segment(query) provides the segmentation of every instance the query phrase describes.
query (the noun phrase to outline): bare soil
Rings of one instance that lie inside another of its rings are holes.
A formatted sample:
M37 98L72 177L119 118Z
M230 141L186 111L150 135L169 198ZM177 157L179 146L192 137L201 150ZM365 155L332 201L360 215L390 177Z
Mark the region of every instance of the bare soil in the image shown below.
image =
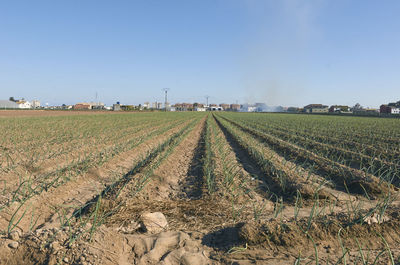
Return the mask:
M367 198L361 195L346 193L334 186L325 187L326 193L333 196L322 196L316 199L315 184L304 180L304 169L299 169L299 179L294 181L302 182L304 194L309 193L310 197L297 201L296 197L279 199L280 192L271 178L226 131L221 124L216 125L212 140L215 164L216 190L210 192L203 172L205 149L204 141L207 115L154 156L149 155L151 151L184 128L188 123L179 126L134 148L115 157L103 165L31 200L31 204L41 211L41 217L30 230L30 219L22 220L15 230L19 232L18 236L4 235L0 239L0 264L244 264L310 264L362 264L362 258L369 264L381 264L390 264L392 257L395 265L399 263L400 247L400 203L396 189L390 196L391 206L381 210L381 215L368 215L368 211L377 205L383 205L384 199ZM161 212L169 223L159 232L148 231L141 220L142 213ZM114 181L125 177L126 181L122 188L118 186L118 196L100 196L106 189L112 191ZM6 228L14 208L0 212L0 226ZM144 186L137 192L138 183L147 172L151 173ZM59 214L63 208L66 216L71 217L71 225L65 225ZM227 186L226 173L228 167L236 177ZM95 203L72 218L73 211L85 206L89 202ZM132 170L143 157L150 157L138 170ZM275 162L283 161L283 157L274 153ZM363 219L357 219L356 212L363 215ZM321 180L322 176L315 174L314 179Z

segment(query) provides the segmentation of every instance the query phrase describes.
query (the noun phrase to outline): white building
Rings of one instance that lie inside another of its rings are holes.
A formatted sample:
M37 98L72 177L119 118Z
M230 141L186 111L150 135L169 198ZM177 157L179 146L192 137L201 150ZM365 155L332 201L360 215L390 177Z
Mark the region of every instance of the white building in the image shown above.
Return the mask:
M36 100L33 100L31 104L32 108L40 108L41 106L40 101Z
M206 111L206 108L204 107L195 107L194 110L196 111L200 111L201 112Z
M20 109L28 109L32 108L32 104L29 102L24 100L20 100L16 102L18 105Z
M149 109L150 107L150 103L148 102L146 102L142 105L144 109Z
M400 108L398 107L392 107L391 110L391 114L400 114Z

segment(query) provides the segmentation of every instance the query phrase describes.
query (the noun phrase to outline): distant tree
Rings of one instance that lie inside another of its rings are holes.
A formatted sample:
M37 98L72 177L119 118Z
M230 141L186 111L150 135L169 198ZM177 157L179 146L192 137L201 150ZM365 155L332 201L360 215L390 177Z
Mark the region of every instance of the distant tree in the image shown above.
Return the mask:
M299 108L295 107L289 107L287 110L287 112L299 112Z
M10 101L16 102L17 100L14 99L14 97L10 97L9 100Z

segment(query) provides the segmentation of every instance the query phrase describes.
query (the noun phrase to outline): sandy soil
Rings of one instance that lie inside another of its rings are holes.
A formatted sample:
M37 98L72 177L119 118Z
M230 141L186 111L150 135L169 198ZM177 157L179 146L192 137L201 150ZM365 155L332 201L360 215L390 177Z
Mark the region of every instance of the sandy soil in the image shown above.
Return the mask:
M378 255L377 264L390 264L391 258L398 263L400 252L400 223L398 190L389 197L373 200L360 195L345 193L334 186L326 187L326 192L333 197L305 198L300 202L288 197L281 201L266 190L273 176L263 169L216 123L212 132L212 142L215 165L216 190L211 191L204 176L206 115L187 129L184 124L146 142L135 148L116 157L99 168L93 168L86 174L40 196L32 202L43 211L43 215L30 233L28 221L22 221L16 230L18 234L4 235L0 240L0 264L244 264L308 264L332 264L341 263L354 264L364 259L371 265ZM79 207L83 210L71 220L70 224L62 226L60 216L54 210L56 205L70 205L68 215ZM161 213L168 224L150 229L142 217L148 213ZM314 182L306 181L304 169L299 169L296 180L293 172L292 182L301 184L311 193L315 193ZM264 151L274 155L274 163L282 163L283 157L264 146ZM227 167L234 172L234 178L228 186L226 178ZM165 142L169 142L157 154L151 155L151 150ZM366 213L377 205L382 215ZM124 179L123 185L109 186L117 179ZM140 182L145 175L149 177L137 194ZM145 157L149 159L138 168L137 162ZM315 182L320 181L324 176L314 175ZM391 204L387 208L383 207L385 200L390 200ZM360 220L356 219L356 213L366 215ZM286 162L288 167L293 167L292 162ZM174 141L166 141L175 135ZM6 227L7 221L0 225ZM81 207L92 202L88 207Z

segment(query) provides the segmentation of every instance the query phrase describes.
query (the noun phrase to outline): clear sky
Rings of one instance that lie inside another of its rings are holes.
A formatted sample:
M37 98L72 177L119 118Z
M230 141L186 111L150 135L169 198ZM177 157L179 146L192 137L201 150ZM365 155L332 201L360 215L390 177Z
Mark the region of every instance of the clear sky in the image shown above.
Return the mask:
M52 104L72 104L77 102L94 100L97 91L99 99L107 104L116 102L138 104L147 101L163 101L162 87L170 87L169 97L171 102L205 102L205 94L210 96L209 103L264 102L270 105L301 106L312 103L360 105L376 107L383 103L400 100L400 1L350 0L145 0L138 1L64 0L33 1L5 0L0 2L0 99L17 98L35 99Z

